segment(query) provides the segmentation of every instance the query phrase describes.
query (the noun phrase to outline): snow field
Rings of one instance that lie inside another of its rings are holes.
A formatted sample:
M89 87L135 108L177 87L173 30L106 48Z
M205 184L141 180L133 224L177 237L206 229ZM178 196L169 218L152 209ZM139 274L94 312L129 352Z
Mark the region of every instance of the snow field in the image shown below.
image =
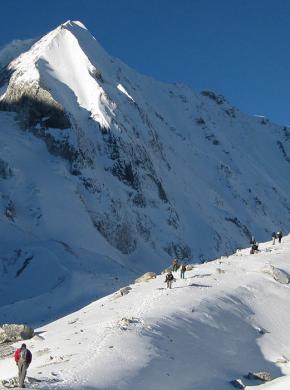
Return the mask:
M37 336L27 344L35 356L28 375L41 379L46 378L47 382L37 388L82 389L165 389L169 386L175 389L222 390L231 389L230 380L239 378L251 371L269 371L275 379L290 373L289 362L290 348L287 342L289 335L289 285L281 285L263 270L270 264L289 272L290 237L288 236L281 245L261 244L261 253L249 256L249 249L243 250L232 256L197 266L191 271L186 271L186 280L180 280L178 271L172 290L165 289L164 274L146 283L131 285L130 294L120 297L116 293L103 298L66 317L37 329ZM15 375L15 367L11 358L0 362L0 375L2 379ZM271 389L283 389L288 382L287 376L264 386ZM57 378L60 382L48 385L49 379ZM276 363L281 359L285 363Z

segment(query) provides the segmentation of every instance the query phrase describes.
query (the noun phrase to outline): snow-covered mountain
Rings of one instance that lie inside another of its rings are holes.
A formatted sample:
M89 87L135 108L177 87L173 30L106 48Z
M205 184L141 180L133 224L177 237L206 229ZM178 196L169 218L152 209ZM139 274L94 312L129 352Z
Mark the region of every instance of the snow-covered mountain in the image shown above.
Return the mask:
M249 248L229 257L198 265L191 271L186 272L186 278L181 280L178 271L172 290L167 290L164 281L164 275L160 275L146 283L133 284L127 295L111 294L61 319L37 329L35 337L26 343L33 353L33 361L29 369L29 377L35 378L29 388L43 390L106 390L230 390L235 388L229 382L240 379L250 389L288 390L290 385L290 338L289 284L282 284L273 277L272 269L282 269L284 273L290 273L290 235L274 247L270 241L260 245L261 252L254 255L249 255ZM10 353L20 344L17 343L6 350L0 361L0 379L8 379L16 375L16 367ZM265 386L258 380L244 378L246 374L267 371L274 380Z
M80 22L67 22L45 36L0 71L0 237L1 242L0 285L0 321L24 320L39 321L40 317L32 319L30 306L42 303L41 319L59 315L64 311L83 304L132 280L135 275L148 270L159 270L166 265L171 257L188 258L195 262L216 258L246 244L253 233L260 240L265 240L275 229L290 230L290 189L290 129L272 124L264 117L252 117L231 106L223 97L210 91L195 93L187 86L164 84L139 74L118 60L109 56ZM12 303L18 310L6 310ZM56 305L50 308L51 299Z

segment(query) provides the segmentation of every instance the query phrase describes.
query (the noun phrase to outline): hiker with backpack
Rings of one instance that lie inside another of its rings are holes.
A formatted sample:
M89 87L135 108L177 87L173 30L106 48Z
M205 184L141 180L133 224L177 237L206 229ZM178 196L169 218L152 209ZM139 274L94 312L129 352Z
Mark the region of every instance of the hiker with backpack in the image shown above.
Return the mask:
M276 235L277 235L278 241L280 244L283 236L283 235L282 231L278 231Z
M32 356L31 352L27 349L26 344L22 344L21 346L22 347L17 349L14 355L15 360L16 364L18 367L18 373L19 387L21 388L25 388L24 382L27 372L27 370L32 360Z
M250 254L254 254L259 252L260 250L258 248L258 243L254 243L256 244L252 244L250 252Z
M172 288L172 284L174 280L175 282L175 279L171 271L167 273L165 281L167 284L167 288L171 289Z
M273 232L272 235L272 241L273 239L272 244L275 245L275 240L277 239L277 235L276 232Z
M180 278L183 279L185 278L186 265L183 263L181 266L180 274Z
M252 235L250 242L251 246L252 245L256 244L256 241L254 236Z
M172 271L175 272L178 270L179 266L177 259L173 259L172 262Z

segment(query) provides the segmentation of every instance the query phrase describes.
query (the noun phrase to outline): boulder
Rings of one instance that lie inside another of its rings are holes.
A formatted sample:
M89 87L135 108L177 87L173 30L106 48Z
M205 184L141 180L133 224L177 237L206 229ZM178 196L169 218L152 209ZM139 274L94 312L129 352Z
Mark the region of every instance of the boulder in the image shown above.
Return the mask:
M276 281L282 284L287 284L289 283L289 279L288 274L284 271L275 267L271 265L270 266L264 269L264 272L270 274L273 278Z
M156 273L152 272L148 272L146 273L140 277L135 280L135 283L139 283L146 282L152 279L156 278Z
M132 289L131 287L127 286L125 287L120 289L119 292L121 296L123 296L129 294L129 293Z
M130 325L135 324L137 324L141 321L137 318L133 317L128 318L124 317L122 319L118 321L118 326L123 330L127 330Z
M189 264L187 265L186 266L186 271L190 271L194 269L194 265L190 264Z
M243 383L240 379L236 379L229 382L233 387L240 389L245 389L245 385Z
M19 384L17 376L12 378L0 381L0 388L18 388Z
M8 342L18 342L16 341L31 339L34 335L34 331L30 326L22 324L2 324L4 325L0 325L0 344Z
M272 381L273 379L272 375L270 373L266 372L256 372L252 373L252 374L255 380L256 379L260 380L264 382Z
M162 274L166 274L171 271L172 271L171 267L167 267L169 268L165 268L161 273Z

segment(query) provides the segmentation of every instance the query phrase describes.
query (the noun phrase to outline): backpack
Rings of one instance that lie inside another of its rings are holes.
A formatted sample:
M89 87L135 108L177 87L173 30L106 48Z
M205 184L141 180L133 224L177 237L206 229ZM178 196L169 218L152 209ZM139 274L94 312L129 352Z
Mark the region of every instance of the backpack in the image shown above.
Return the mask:
M28 357L28 352L26 348L22 349L21 350L19 356L19 360L23 361L21 362L26 362Z

